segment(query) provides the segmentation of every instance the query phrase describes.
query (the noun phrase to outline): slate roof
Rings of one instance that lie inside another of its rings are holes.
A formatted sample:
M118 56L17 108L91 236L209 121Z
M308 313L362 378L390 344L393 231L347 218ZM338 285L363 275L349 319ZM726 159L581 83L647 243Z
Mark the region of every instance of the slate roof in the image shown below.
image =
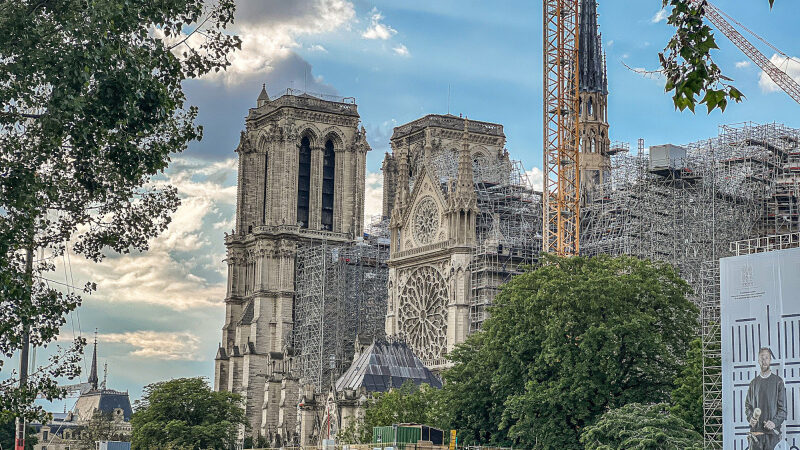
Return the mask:
M368 347L342 376L336 381L336 390L341 391L345 389L357 389L363 386L369 392L385 392L392 388L400 387L404 382L410 380L417 385L425 383L435 388L442 388L442 383L419 359L405 343L377 341Z
M129 421L132 411L128 393L107 389L103 389L95 391L91 391L80 396L74 408L74 413L82 420L89 420L96 409L105 413L112 413L117 408L122 409L125 421Z

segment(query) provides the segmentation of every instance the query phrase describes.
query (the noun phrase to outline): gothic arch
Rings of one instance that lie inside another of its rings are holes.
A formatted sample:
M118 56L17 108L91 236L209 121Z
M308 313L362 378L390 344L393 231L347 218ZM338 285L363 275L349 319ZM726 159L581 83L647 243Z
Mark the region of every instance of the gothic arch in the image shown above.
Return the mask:
M320 138L321 134L318 128L312 124L305 124L298 135L298 140L297 144L300 145L303 138L308 138L310 145L311 149L318 148L320 145Z
M345 146L345 140L344 135L338 127L333 126L325 129L320 135L324 136L321 142L321 145L324 146L328 140L332 141L334 145L334 149L338 151L340 150L344 150Z

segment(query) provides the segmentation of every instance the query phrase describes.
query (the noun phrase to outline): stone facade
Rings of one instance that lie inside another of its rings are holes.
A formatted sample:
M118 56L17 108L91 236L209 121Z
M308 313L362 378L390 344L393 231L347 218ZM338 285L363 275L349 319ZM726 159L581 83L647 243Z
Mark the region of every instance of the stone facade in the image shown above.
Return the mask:
M601 38L598 31L596 0L581 0L579 52L580 63L579 116L581 184L583 189L590 189L609 179L611 169L609 127L607 112L608 108L608 85L605 61Z
M283 364L283 356L291 345L290 339L293 323L293 301L295 289L295 257L298 245L310 241L349 242L363 233L364 190L366 154L370 149L355 104L344 99L329 101L308 95L284 95L272 101L263 89L255 107L250 110L236 152L239 158L236 229L226 236L228 275L225 322L222 331L222 340L215 359L215 389L241 393L245 399L246 414L254 435L270 426L292 428L285 419L282 425L277 409L263 406L275 404L279 391L270 373L273 364ZM291 393L281 401L291 401Z
M476 174L488 167L506 167L510 166L502 125L472 121L450 115L429 115L395 129L391 142L393 154L387 155L384 165L384 190L395 193L394 199L386 203L386 212L390 212L391 248L389 263L389 303L386 318L386 335L402 338L429 368L437 369L445 367L445 355L466 338L469 331L469 267L476 240L476 218L478 211L475 184Z

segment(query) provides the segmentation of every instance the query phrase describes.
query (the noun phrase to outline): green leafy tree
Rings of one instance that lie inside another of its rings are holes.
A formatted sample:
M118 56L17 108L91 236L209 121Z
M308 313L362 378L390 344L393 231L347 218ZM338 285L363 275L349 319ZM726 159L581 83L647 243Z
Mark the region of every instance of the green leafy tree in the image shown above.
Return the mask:
M402 386L383 393L376 393L367 403L363 420L359 421L354 421L337 433L337 439L342 442L355 444L371 442L373 428L379 426L387 426L399 423L418 423L438 427L442 427L440 396L440 391L425 384L418 386L407 380Z
M126 442L130 440L115 424L111 413L107 412L96 412L88 422L81 429L76 450L96 450L96 441L121 441Z
M235 443L238 427L247 425L241 395L223 391L213 392L203 378L181 378L152 384L144 387L143 398L135 403L135 412L131 418L132 432L132 448L140 450L156 450L168 448L197 450L202 449L226 449Z
M0 449L14 449L15 435L15 422L10 421L0 424ZM25 445L25 450L34 450L38 440L35 429L31 427L27 427Z
M227 55L241 44L239 38L224 32L233 19L235 0L17 0L0 2L0 216L0 355L0 366L29 339L32 346L42 346L54 341L66 315L81 303L80 293L90 293L95 287L90 283L67 294L48 285L46 278L69 244L74 252L96 262L102 260L106 250L123 252L147 250L148 241L166 228L179 202L174 188L153 182L153 177L166 168L172 154L184 150L191 141L201 139L202 129L195 124L197 109L186 104L182 82L228 66ZM32 402L39 395L49 400L66 395L54 382L54 377L75 377L79 372L78 364L84 341L80 338L41 367L33 368L27 384L19 388L17 372L0 373L0 421L19 416L29 421L46 419L44 410ZM44 259L25 256L42 252Z
M664 403L648 405L633 403L619 408L608 411L594 425L588 426L582 434L580 439L586 450L703 450L703 438L691 425L669 412L669 405Z
M450 356L456 365L446 372L443 400L451 414L449 422L458 425L464 443L487 443L520 446L539 449L579 449L579 434L608 409L635 402L652 403L668 400L696 326L697 309L686 299L689 287L670 266L629 257L561 258L545 255L542 265L514 278L504 286L481 333L472 336Z
M703 433L703 364L702 343L700 338L696 338L691 343L686 357L685 364L675 382L675 388L672 393L672 404L671 413L689 424L699 433Z
M682 111L688 108L693 112L698 102L706 105L709 113L717 108L724 111L729 100L740 102L744 95L729 83L712 57L711 51L718 48L713 30L704 19L706 0L662 0L663 6L672 10L666 22L676 28L676 32L667 45L665 49L659 56L662 70L666 78L665 91L673 93L674 106ZM774 6L774 0L768 0L770 7Z

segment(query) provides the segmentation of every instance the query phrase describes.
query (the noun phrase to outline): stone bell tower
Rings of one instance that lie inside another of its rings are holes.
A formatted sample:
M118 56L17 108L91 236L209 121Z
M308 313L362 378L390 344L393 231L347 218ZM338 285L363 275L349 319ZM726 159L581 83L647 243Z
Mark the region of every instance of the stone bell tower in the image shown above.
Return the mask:
M602 41L598 29L596 0L581 0L579 24L579 109L581 185L585 190L603 182L610 174L611 164L609 153L610 149L609 126L607 114L608 104L608 85L605 58L602 48Z
M282 356L290 351L295 287L295 257L298 246L312 241L349 242L362 235L363 225L366 153L370 150L354 99L326 100L303 93L298 95L290 91L272 101L263 87L255 108L250 109L236 152L239 160L236 220L236 229L226 236L228 275L225 322L222 328L222 340L215 359L215 389L239 393L246 398L246 413L253 435L264 429L262 422L277 422L278 410L262 412L269 369L276 364L283 366Z

